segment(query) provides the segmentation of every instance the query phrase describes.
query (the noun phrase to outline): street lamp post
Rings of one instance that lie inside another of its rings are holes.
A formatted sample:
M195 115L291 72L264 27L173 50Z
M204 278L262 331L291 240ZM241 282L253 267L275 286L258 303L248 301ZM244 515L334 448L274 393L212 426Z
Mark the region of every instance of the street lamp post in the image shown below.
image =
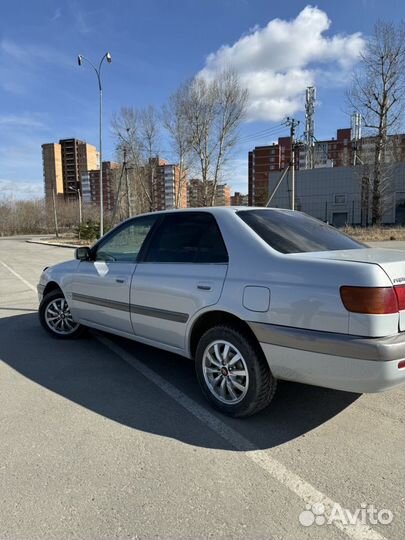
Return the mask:
M110 53L106 52L100 61L98 68L94 66L92 62L82 55L78 55L78 65L81 66L84 60L89 63L96 73L99 87L99 149L100 171L100 181L99 185L100 193L100 237L102 237L104 232L104 228L103 224L104 218L103 190L103 178L102 155L102 92L101 69L104 60L107 60L108 64L112 62L112 58Z
M69 186L69 188L68 189L78 194L79 210L79 223L81 226L82 222L82 199L81 192L80 188L74 188L73 186Z

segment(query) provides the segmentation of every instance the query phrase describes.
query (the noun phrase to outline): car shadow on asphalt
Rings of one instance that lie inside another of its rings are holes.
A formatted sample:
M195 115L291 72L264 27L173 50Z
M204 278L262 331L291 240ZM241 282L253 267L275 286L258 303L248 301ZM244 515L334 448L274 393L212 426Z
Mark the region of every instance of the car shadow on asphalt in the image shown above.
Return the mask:
M22 375L49 390L93 412L132 428L203 447L235 450L230 444L212 431L140 373L136 368L120 358L95 339L92 332L80 340L64 341L53 339L41 328L36 313L0 318L0 359ZM245 437L259 449L269 448L280 445L309 432L329 421L352 404L360 395L301 384L281 382L270 406L255 416L245 419L228 418L213 410L201 395L191 361L182 357L124 339L110 336L112 340L200 405Z

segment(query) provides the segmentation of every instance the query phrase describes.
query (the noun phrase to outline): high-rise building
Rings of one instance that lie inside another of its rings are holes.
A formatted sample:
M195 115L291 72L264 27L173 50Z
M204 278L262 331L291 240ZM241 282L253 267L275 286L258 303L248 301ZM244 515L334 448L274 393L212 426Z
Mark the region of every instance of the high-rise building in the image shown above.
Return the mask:
M81 187L81 175L87 171L96 169L99 167L97 151L95 147L77 139L63 139L57 144L50 143L42 145L43 155L43 164L45 195L47 201L52 196L52 192L64 197L65 200L77 199L77 189Z
M230 187L226 184L217 184L214 202L215 206L230 206L231 202L231 191Z
M43 174L44 178L44 183L45 197L46 201L52 201L53 197L63 196L64 192L62 165L61 144L48 143L42 145Z
M66 139L58 141L61 146L62 160L62 164L64 183L65 199L74 199L78 197L73 189L77 189L81 187L80 181L81 179L81 174L87 171L98 169L99 165L97 151L95 147L77 139Z
M191 179L188 183L188 207L201 207L205 205L204 188L204 183L199 179ZM226 184L217 184L215 192L214 203L215 206L230 206L231 202L231 198L230 187ZM210 180L207 184L207 197L210 198L213 189L214 183Z
M188 207L193 208L199 207L203 206L204 202L204 195L203 184L200 179L190 179L188 183L187 189L188 195Z
M231 206L247 206L248 204L248 195L241 194L240 192L235 192L231 197L231 203L230 201Z
M283 137L278 139L278 143L266 146L255 147L248 155L248 167L249 205L256 205L261 206L265 205L269 197L268 187L270 174L284 169L289 163L291 159L291 142L290 137ZM353 158L353 153L350 128L337 129L337 137L329 140L316 141L313 150L313 168L326 167L338 167L351 165ZM295 169L305 169L308 162L306 149L304 145L298 145L295 154Z
M313 168L334 167L351 166L353 159L353 152L351 136L351 128L345 128L343 129L338 129L337 132L336 137L329 140L317 141L314 143L313 152ZM297 168L301 169L305 169L307 164L306 153L306 148L299 146L297 154Z
M108 161L103 161L102 165L103 169L103 206L105 211L109 211L113 210L115 202L116 182L116 175L121 166L117 163ZM81 181L83 201L84 204L93 204L99 207L100 203L100 169L92 169L81 174Z
M180 167L176 164L170 164L166 161L157 157L150 160L150 164L153 177L153 182L152 186L153 194L153 210L162 210L174 208L187 208L187 181L186 177L180 178Z
M255 147L248 155L248 197L249 205L265 205L268 198L268 191L269 173L272 171L278 171L284 168L290 162L291 156L291 142L289 137L283 137L278 139L278 144L274 144L266 146Z
M275 189L280 178L281 171L289 164L291 157L291 145L289 136L278 139L278 144L256 147L248 155L249 205L258 206L265 206L270 197L270 193ZM313 169L330 168L346 168L362 164L372 170L375 157L376 141L376 136L368 136L353 140L351 128L337 129L336 137L328 140L315 141L312 153ZM405 162L405 134L388 135L384 153L383 162L390 165ZM298 144L295 151L295 168L299 170L296 188L300 182L301 176L308 179L312 177L308 167L307 150L305 146ZM291 199L291 185L287 176L279 189L286 189ZM338 178L341 173L323 172L327 186L326 178L330 176ZM314 173L313 177L319 180L323 175ZM277 194L273 204L279 204L280 200ZM296 205L302 204L297 194ZM339 192L336 198L340 198Z

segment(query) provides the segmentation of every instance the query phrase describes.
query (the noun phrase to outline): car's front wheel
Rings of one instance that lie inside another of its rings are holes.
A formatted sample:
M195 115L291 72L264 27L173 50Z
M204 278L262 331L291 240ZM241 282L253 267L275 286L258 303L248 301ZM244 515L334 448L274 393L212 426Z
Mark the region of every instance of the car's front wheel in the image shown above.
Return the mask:
M74 321L68 304L63 294L60 290L54 290L45 295L39 307L39 315L40 321L45 330L54 337L60 339L73 339L79 337L83 332L83 327L78 323Z
M199 383L206 398L220 411L234 417L250 416L267 406L270 402L276 390L276 381L272 375L265 358L257 343L247 334L230 326L216 326L205 332L199 341L195 357L196 371Z

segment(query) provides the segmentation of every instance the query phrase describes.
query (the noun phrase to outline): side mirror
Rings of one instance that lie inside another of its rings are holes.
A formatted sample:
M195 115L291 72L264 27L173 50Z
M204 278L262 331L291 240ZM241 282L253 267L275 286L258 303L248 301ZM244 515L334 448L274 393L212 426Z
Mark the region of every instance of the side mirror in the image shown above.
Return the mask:
M81 261L86 261L90 260L91 256L91 252L90 248L86 246L87 247L79 247L75 249L75 258Z

